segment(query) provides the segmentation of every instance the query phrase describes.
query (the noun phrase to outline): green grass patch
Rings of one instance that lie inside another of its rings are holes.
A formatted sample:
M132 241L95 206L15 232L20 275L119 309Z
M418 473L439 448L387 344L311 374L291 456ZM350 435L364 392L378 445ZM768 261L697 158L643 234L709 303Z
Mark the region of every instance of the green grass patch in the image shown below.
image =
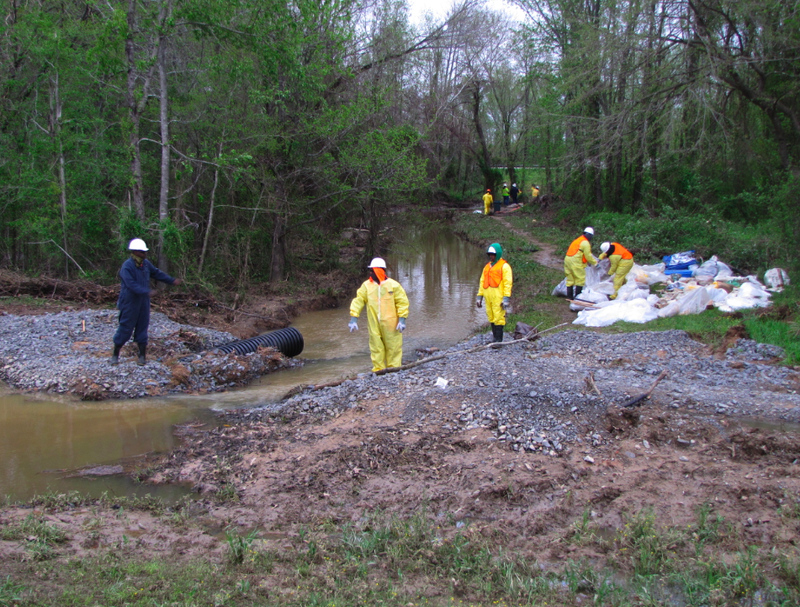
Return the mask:
M692 605L749 605L756 596L765 605L793 605L800 596L800 555L794 547L751 546L708 505L698 510L695 523L683 528L660 524L652 509L631 513L616 534L599 533L588 507L574 524L565 528L563 542L579 546L594 544L600 552L590 562L582 558L541 564L514 548L505 532L474 526L451 513L432 516L424 507L406 518L377 511L342 527L330 521L301 528L277 540L262 539L254 530L245 535L229 532L225 540L229 551L201 557L143 557L132 544L106 546L85 557L9 563L12 574L0 580L0 607L22 604L85 607L96 605L150 606L154 605L299 606L316 605L351 607L366 605L400 606L505 605L525 606L589 604L612 607L671 604ZM780 518L788 527L793 528L793 518ZM36 580L35 584L22 586L22 580Z

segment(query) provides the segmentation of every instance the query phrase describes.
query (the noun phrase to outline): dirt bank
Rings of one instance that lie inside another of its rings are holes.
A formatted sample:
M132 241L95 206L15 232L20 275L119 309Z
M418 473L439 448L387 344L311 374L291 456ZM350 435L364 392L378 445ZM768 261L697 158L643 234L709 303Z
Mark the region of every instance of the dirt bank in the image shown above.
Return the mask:
M573 331L539 340L465 353L484 338L460 345L441 360L382 377L367 375L332 388L309 389L269 409L228 412L219 428L181 427L182 447L137 471L154 482L190 482L200 494L179 526L153 513L132 511L121 517L114 510L84 506L40 510L48 522L67 534L57 558L74 558L110 550L127 534L137 538L129 550L139 558L223 560L227 547L218 529L257 530L263 546L278 553L291 549L306 528L322 521L337 528L378 511L404 517L423 510L438 521L447 520L547 568L569 560L591 559L598 569L621 557L614 537L637 513L652 512L659 524L677 528L695 525L700 510L724 522L743 543L771 547L777 554L791 550L798 533L798 518L781 514L800 505L800 437L786 415L798 413L798 373L760 361L719 358L680 332L604 335ZM0 575L20 575L25 569L25 541L0 541ZM641 407L622 408L618 405L648 390L661 370L669 372ZM0 523L18 525L31 510L9 507L0 510ZM280 592L281 580L269 578L272 590ZM588 531L585 541L573 541L577 533ZM697 376L714 372L716 381Z

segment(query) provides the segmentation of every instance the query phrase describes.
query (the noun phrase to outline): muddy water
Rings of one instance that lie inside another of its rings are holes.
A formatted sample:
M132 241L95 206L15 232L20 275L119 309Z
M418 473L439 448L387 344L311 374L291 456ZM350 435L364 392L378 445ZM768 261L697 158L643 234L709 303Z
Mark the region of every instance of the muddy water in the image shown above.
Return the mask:
M121 476L73 477L75 471L81 467L129 463L144 453L163 453L174 447L173 425L198 420L211 422L210 409L256 406L281 399L294 386L329 382L371 370L366 313L362 312L357 333L348 332L349 300L341 302L339 308L304 314L291 324L302 333L306 345L301 356L306 364L299 368L269 375L241 390L205 396L88 403L52 400L0 394L0 498L27 499L43 492L77 490L97 497L105 491L113 495L155 494L169 500L187 492L186 488L140 486ZM386 258L390 276L402 283L410 300L410 313L404 337L404 363L416 359L417 348L446 348L469 336L485 319L485 311L476 309L474 303L479 275L486 258L483 252L460 240L444 227L410 232Z

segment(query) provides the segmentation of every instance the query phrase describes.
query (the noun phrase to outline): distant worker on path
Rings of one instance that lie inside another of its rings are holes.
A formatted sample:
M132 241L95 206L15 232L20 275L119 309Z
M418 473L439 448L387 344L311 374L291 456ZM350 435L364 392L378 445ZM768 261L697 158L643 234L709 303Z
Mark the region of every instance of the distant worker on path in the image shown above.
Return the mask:
M128 248L131 254L130 258L124 262L119 272L121 284L117 305L119 312L119 326L113 338L114 348L110 362L115 365L119 363L120 350L133 335L133 339L138 345L139 354L137 364L146 365L146 353L150 315L150 298L156 294L150 283L151 278L168 284L177 285L182 284L182 279L172 277L160 270L146 259L148 248L142 239L136 238L130 241Z
M490 189L487 189L485 194L483 195L484 209L484 215L492 215L492 209L494 200Z
M487 248L488 262L483 270L476 302L478 308L482 308L484 297L486 301L486 311L488 319L491 325L494 342L503 342L503 328L506 323L506 312L510 312L510 299L513 283L513 275L511 267L503 258L503 251L499 243L494 243Z
M518 203L518 198L520 191L516 183L513 183L510 189L510 195L512 204L517 205Z
M374 372L390 367L398 367L402 365L402 333L405 329L409 310L409 300L403 287L396 281L386 275L386 263L382 258L376 257L368 265L370 276L359 288L356 297L351 301L349 328L351 332L358 330L357 319L366 305L369 331L369 345Z
M587 264L596 265L597 261L592 254L591 249L591 241L594 235L594 231L592 227L586 227L582 235L573 241L568 248L564 261L564 269L566 277L567 295L567 299L572 300L578 297L582 291L586 281L586 273L585 269Z
M505 184L504 182L502 190L503 202L503 206L508 207L509 203L510 192L506 182Z
M599 258L601 260L608 257L611 263L608 275L614 277L614 294L608 299L615 299L621 286L624 284L626 276L630 271L634 264L633 254L620 244L615 242L603 242L600 247L601 251Z
M533 203L537 202L538 196L539 198L540 189L538 185L532 185L531 189L532 203Z

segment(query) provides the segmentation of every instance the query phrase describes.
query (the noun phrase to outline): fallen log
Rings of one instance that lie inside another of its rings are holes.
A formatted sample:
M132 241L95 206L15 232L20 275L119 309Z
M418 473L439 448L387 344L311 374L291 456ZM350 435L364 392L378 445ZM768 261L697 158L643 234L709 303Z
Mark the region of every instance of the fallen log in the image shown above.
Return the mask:
M667 375L667 371L663 370L647 392L639 396L633 398L620 406L623 407L631 407L639 404L643 401L649 398L660 381Z

